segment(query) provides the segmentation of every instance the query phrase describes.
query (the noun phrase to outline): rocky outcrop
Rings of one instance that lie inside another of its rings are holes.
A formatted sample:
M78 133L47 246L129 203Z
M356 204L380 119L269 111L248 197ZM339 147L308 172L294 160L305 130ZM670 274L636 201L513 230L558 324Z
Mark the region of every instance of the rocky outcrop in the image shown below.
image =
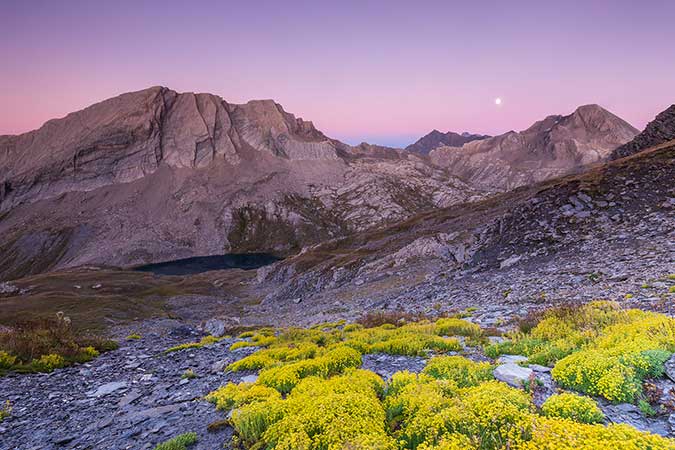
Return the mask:
M562 255L575 262L566 266L566 272L583 270L584 276L569 277L571 285L585 279L596 280L592 270L580 269L596 258L606 267L608 255L617 255L617 273L628 270L626 261L647 266L651 277L655 272L670 270L649 259L658 257L672 261L672 241L675 236L675 189L670 181L675 177L675 140L629 158L595 167L589 172L553 180L505 193L477 202L424 213L386 228L361 233L319 245L303 253L266 268L260 279L277 285L266 299L265 304L275 307L291 298L310 298L317 303L323 298L337 298L358 288L363 297L376 304L374 297L385 297L381 304L393 304L400 299L408 299L415 304L445 299L447 291L457 290L453 301L461 303L464 299L465 285L474 283L480 287L480 297L491 301L505 298L524 301L528 298L542 301L541 294L560 287L552 283L545 289L534 283L527 284L528 293L516 292L509 275L521 271L526 280L531 280L531 271L546 277L559 271ZM490 279L502 279L503 287L499 289L490 284ZM397 283L416 286L401 289ZM636 262L623 255L631 252Z
M491 137L486 135L471 134L466 132L460 134L452 132L443 133L435 129L421 138L413 144L409 145L404 149L410 152L415 152L419 154L426 155L436 148L445 146L454 147L460 147L469 142L485 139Z
M507 190L575 172L587 165L607 159L613 149L633 138L639 132L626 122L596 105L586 105L579 108L569 116L550 116L521 132L512 131L499 136L467 143L460 147L438 147L430 153L431 160L471 185L500 191Z
M639 134L631 141L615 149L610 156L612 160L624 157L629 156L647 148L662 144L675 138L675 104L671 106L656 116L656 118L647 125L644 131Z

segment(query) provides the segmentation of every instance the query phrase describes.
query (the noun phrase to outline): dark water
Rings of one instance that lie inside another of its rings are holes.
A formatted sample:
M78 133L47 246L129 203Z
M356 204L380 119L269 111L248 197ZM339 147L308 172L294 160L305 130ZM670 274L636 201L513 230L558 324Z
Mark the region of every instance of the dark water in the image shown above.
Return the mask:
M247 270L254 269L274 263L280 259L271 254L263 253L252 253L248 254L229 254L209 256L194 257L140 266L133 268L137 271L150 272L161 275L182 275L195 274L209 271L229 269L237 268Z

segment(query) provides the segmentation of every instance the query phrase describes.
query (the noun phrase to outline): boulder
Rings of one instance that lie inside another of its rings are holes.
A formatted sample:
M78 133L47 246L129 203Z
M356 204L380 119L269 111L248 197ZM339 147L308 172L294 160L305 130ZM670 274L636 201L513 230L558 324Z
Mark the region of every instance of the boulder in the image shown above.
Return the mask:
M494 377L498 380L506 383L514 387L523 387L525 383L534 373L532 369L526 368L513 363L506 363L498 366L494 371Z

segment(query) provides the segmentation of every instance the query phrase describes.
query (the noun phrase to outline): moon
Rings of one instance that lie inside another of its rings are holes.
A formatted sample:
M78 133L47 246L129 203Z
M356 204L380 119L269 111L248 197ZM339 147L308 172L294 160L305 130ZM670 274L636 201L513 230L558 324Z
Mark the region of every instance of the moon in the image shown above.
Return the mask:
M498 107L499 106L502 104L502 99L498 97L498 98L495 99L495 103Z

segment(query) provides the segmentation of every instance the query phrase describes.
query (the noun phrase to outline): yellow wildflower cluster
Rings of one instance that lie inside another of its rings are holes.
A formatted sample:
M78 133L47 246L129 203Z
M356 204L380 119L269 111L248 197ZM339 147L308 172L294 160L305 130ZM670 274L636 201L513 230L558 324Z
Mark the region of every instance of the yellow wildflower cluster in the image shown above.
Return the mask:
M436 321L436 334L443 336L455 336L480 337L482 334L482 330L478 325L456 318L443 318Z
M634 401L641 392L643 379L647 376L661 376L663 369L663 364L675 349L675 320L661 314L632 309L624 310L615 302L598 301L576 308L563 308L550 311L529 334L513 333L507 342L487 347L486 354L493 357L503 353L514 353L527 355L531 363L555 365L552 372L554 379L562 386L590 394L602 396L613 401Z
M639 431L631 426L622 424L600 425L581 424L568 419L537 417L534 421L532 437L529 441L519 443L512 448L519 450L592 450L610 448L614 450L635 450L639 449L660 450L675 450L675 441L651 434Z
M564 393L551 396L544 402L541 408L543 416L569 419L583 423L601 423L604 419L604 415L595 401L591 398L571 393Z
M554 395L538 411L528 393L492 379L492 364L473 362L461 356L438 355L430 358L422 373L396 372L387 384L372 372L360 369L362 355L369 352L386 351L415 355L446 351L438 339L454 339L443 336L458 335L479 339L483 337L472 325L458 319L441 319L435 323L424 322L366 328L360 325L324 324L308 329L265 330L241 336L254 342L255 335L275 339L268 346L230 365L229 370L260 370L256 383L227 384L206 397L220 410L231 411L229 420L235 430L235 448L296 450L393 449L427 450L490 449L591 449L609 447L620 449L675 449L675 442L625 425L599 426L604 417L593 399L569 393ZM633 310L624 311L610 302L596 302L580 308L550 312L529 334L510 334L511 343L558 360L552 374L560 384L613 399L633 398L640 393L642 377L657 375L675 342L671 319L661 315ZM403 348L406 339L417 343Z
M16 357L4 351L0 351L0 369L9 369L16 363L17 359Z
M42 372L50 372L55 369L65 367L66 363L65 359L61 355L55 354L51 354L47 355L42 355L38 360L33 360L32 365L38 370Z
M359 367L361 364L361 354L351 348L344 346L337 346L320 356L274 367L270 367L262 370L259 375L258 383L274 388L283 393L288 393L298 384L301 379L311 376L316 376L324 378L334 375L342 373L345 369Z
M176 346L171 347L164 352L168 353L187 349L204 347L204 346L213 344L222 340L226 337L217 337L209 335L204 337L198 342L180 344Z
M215 404L217 409L227 411L245 404L253 403L257 401L276 400L281 398L280 393L275 389L252 383L239 383L241 384L228 383L226 386L222 387L211 393L205 399Z
M481 363L474 362L466 358L459 356L439 356L431 359L427 364L423 372L437 379L453 380L459 387L465 387L474 386L482 382L493 379L493 368L491 364L485 362Z

